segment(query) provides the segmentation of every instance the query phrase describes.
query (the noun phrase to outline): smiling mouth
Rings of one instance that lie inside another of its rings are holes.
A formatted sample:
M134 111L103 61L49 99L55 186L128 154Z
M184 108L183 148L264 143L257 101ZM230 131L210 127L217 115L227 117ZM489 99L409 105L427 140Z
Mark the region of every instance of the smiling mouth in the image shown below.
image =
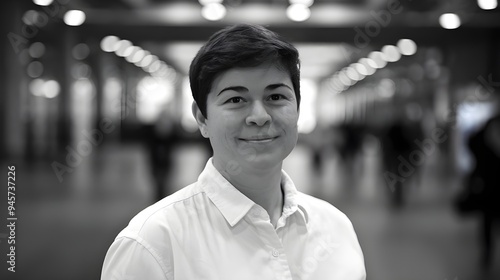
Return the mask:
M260 138L250 139L240 138L240 140L250 143L266 143L270 142L274 140L279 137L262 137L264 138Z

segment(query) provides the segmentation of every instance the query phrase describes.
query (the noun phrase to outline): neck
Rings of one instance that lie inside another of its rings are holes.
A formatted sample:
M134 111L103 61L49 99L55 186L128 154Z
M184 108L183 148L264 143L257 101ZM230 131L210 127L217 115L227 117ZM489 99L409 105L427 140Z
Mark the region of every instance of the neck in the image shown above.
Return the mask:
M270 218L272 224L276 227L276 224L281 215L283 206L283 196L281 186L281 164L271 169L261 170L246 168L237 174L230 174L224 169L219 168L214 161L214 165L225 178L242 193L254 202L264 208L267 212Z

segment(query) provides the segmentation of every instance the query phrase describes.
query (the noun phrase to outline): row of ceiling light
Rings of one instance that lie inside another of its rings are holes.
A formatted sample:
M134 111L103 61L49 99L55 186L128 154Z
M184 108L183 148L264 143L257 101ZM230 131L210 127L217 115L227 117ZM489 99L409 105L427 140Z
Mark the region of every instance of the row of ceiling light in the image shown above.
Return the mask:
M314 2L314 0L289 0L289 5L286 11L287 16L290 20L299 22L307 20L310 16L311 12L309 8ZM211 21L215 21L222 20L225 16L227 12L226 8L223 4L223 0L199 0L199 2L202 6L202 9L201 13L204 18Z
M290 4L287 9L286 13L289 19L299 22L307 20L310 16L311 13L309 7L313 4L314 0L289 0ZM206 19L210 21L217 21L223 19L227 12L225 6L222 4L223 0L199 0L199 2L202 6L201 15ZM83 24L86 19L86 14L80 10L70 10L65 13L63 20L68 26L78 26ZM52 4L54 0L33 0L34 3L41 6L48 6Z
M372 51L369 55L358 60L358 62L350 64L350 65L336 72L333 76L326 80L328 88L335 93L340 93L346 90L358 82L369 76L373 75L376 71L387 66L388 63L400 60L402 56L409 56L415 54L417 50L417 45L412 39L400 39L396 45L386 45L379 51Z
M301 22L307 20L311 14L310 8L313 4L315 0L289 0L289 5L286 11L287 16L291 21ZM217 21L223 19L227 12L222 0L199 0L199 2L202 6L201 14L206 19L210 21ZM84 23L86 19L86 16L84 12L79 10L68 10L64 16L64 22L70 26L78 26ZM445 13L439 17L439 22L442 27L446 29L457 29L461 24L460 18L457 14L451 13ZM477 0L477 3L480 8L484 10L492 10L498 7L498 0ZM34 3L41 6L48 6L52 4L54 0L33 0Z
M170 66L156 56L138 46L133 45L129 40L122 40L116 36L110 35L103 38L100 43L101 49L105 52L114 52L117 56L122 57L128 62L133 64L138 67L142 68L146 72L153 76L162 77L173 80L176 76L176 71Z
M443 13L439 18L439 23L443 28L448 29L455 29L461 26L461 20L459 15L454 13ZM486 10L492 10L498 7L498 0L477 0L477 4L481 9Z

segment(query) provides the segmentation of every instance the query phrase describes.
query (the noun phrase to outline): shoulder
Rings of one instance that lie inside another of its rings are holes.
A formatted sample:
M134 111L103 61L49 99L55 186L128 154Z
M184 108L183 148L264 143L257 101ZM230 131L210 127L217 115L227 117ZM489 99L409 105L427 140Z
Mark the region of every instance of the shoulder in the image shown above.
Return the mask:
M166 279L173 279L173 261L172 240L175 239L172 228L176 220L182 220L182 214L186 208L193 203L185 203L193 198L202 194L196 183L186 187L146 208L138 213L118 235L109 248L104 261L101 279L116 279L126 277L130 277L130 279Z
M303 193L299 193L299 205L301 205L305 208L308 218L308 230L322 236L326 236L334 240L343 241L356 251L361 256L363 255L359 244L358 238L351 221L342 211L328 202Z
M338 232L343 232L348 235L354 234L353 226L350 220L347 215L327 201L314 197L310 195L299 192L299 204L305 208L308 218L308 223L311 223L312 226L321 226L321 228L325 228L334 230Z
M339 220L345 222L349 221L346 215L340 210L327 201L320 199L304 193L299 192L299 205L303 205L309 213L313 216L321 217L322 218L329 217L329 219L334 219Z
M121 231L117 238L124 236L134 239L138 237L141 239L153 239L159 237L158 234L168 234L172 226L171 224L182 219L182 216L190 212L189 208L195 204L191 202L198 196L202 196L203 194L197 183L194 183L170 195L140 211L137 215L133 217L125 229Z

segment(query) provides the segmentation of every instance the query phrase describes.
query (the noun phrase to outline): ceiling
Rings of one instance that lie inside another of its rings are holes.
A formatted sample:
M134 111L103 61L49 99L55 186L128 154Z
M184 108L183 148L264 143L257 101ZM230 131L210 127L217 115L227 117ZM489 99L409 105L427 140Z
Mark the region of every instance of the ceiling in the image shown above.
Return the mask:
M498 8L492 11L484 11L477 7L476 1L466 0L418 0L316 0L311 7L311 17L304 22L293 22L287 18L285 10L290 3L286 0L227 0L222 2L228 10L224 20L213 22L205 20L201 15L201 4L196 0L73 0L68 3L69 8L82 10L88 15L85 23L80 29L89 36L102 37L112 35L127 39L159 56L185 74L192 59L203 42L212 34L223 26L244 22L265 25L281 34L296 45L301 55L303 77L320 79L385 44L395 44L400 38L411 38L419 44L452 44L462 40L489 40L489 30L500 28L500 14ZM439 25L439 16L446 12L455 12L463 19L463 26L456 30L444 30ZM373 36L368 36L367 44L353 52L360 32L366 33L371 31Z

